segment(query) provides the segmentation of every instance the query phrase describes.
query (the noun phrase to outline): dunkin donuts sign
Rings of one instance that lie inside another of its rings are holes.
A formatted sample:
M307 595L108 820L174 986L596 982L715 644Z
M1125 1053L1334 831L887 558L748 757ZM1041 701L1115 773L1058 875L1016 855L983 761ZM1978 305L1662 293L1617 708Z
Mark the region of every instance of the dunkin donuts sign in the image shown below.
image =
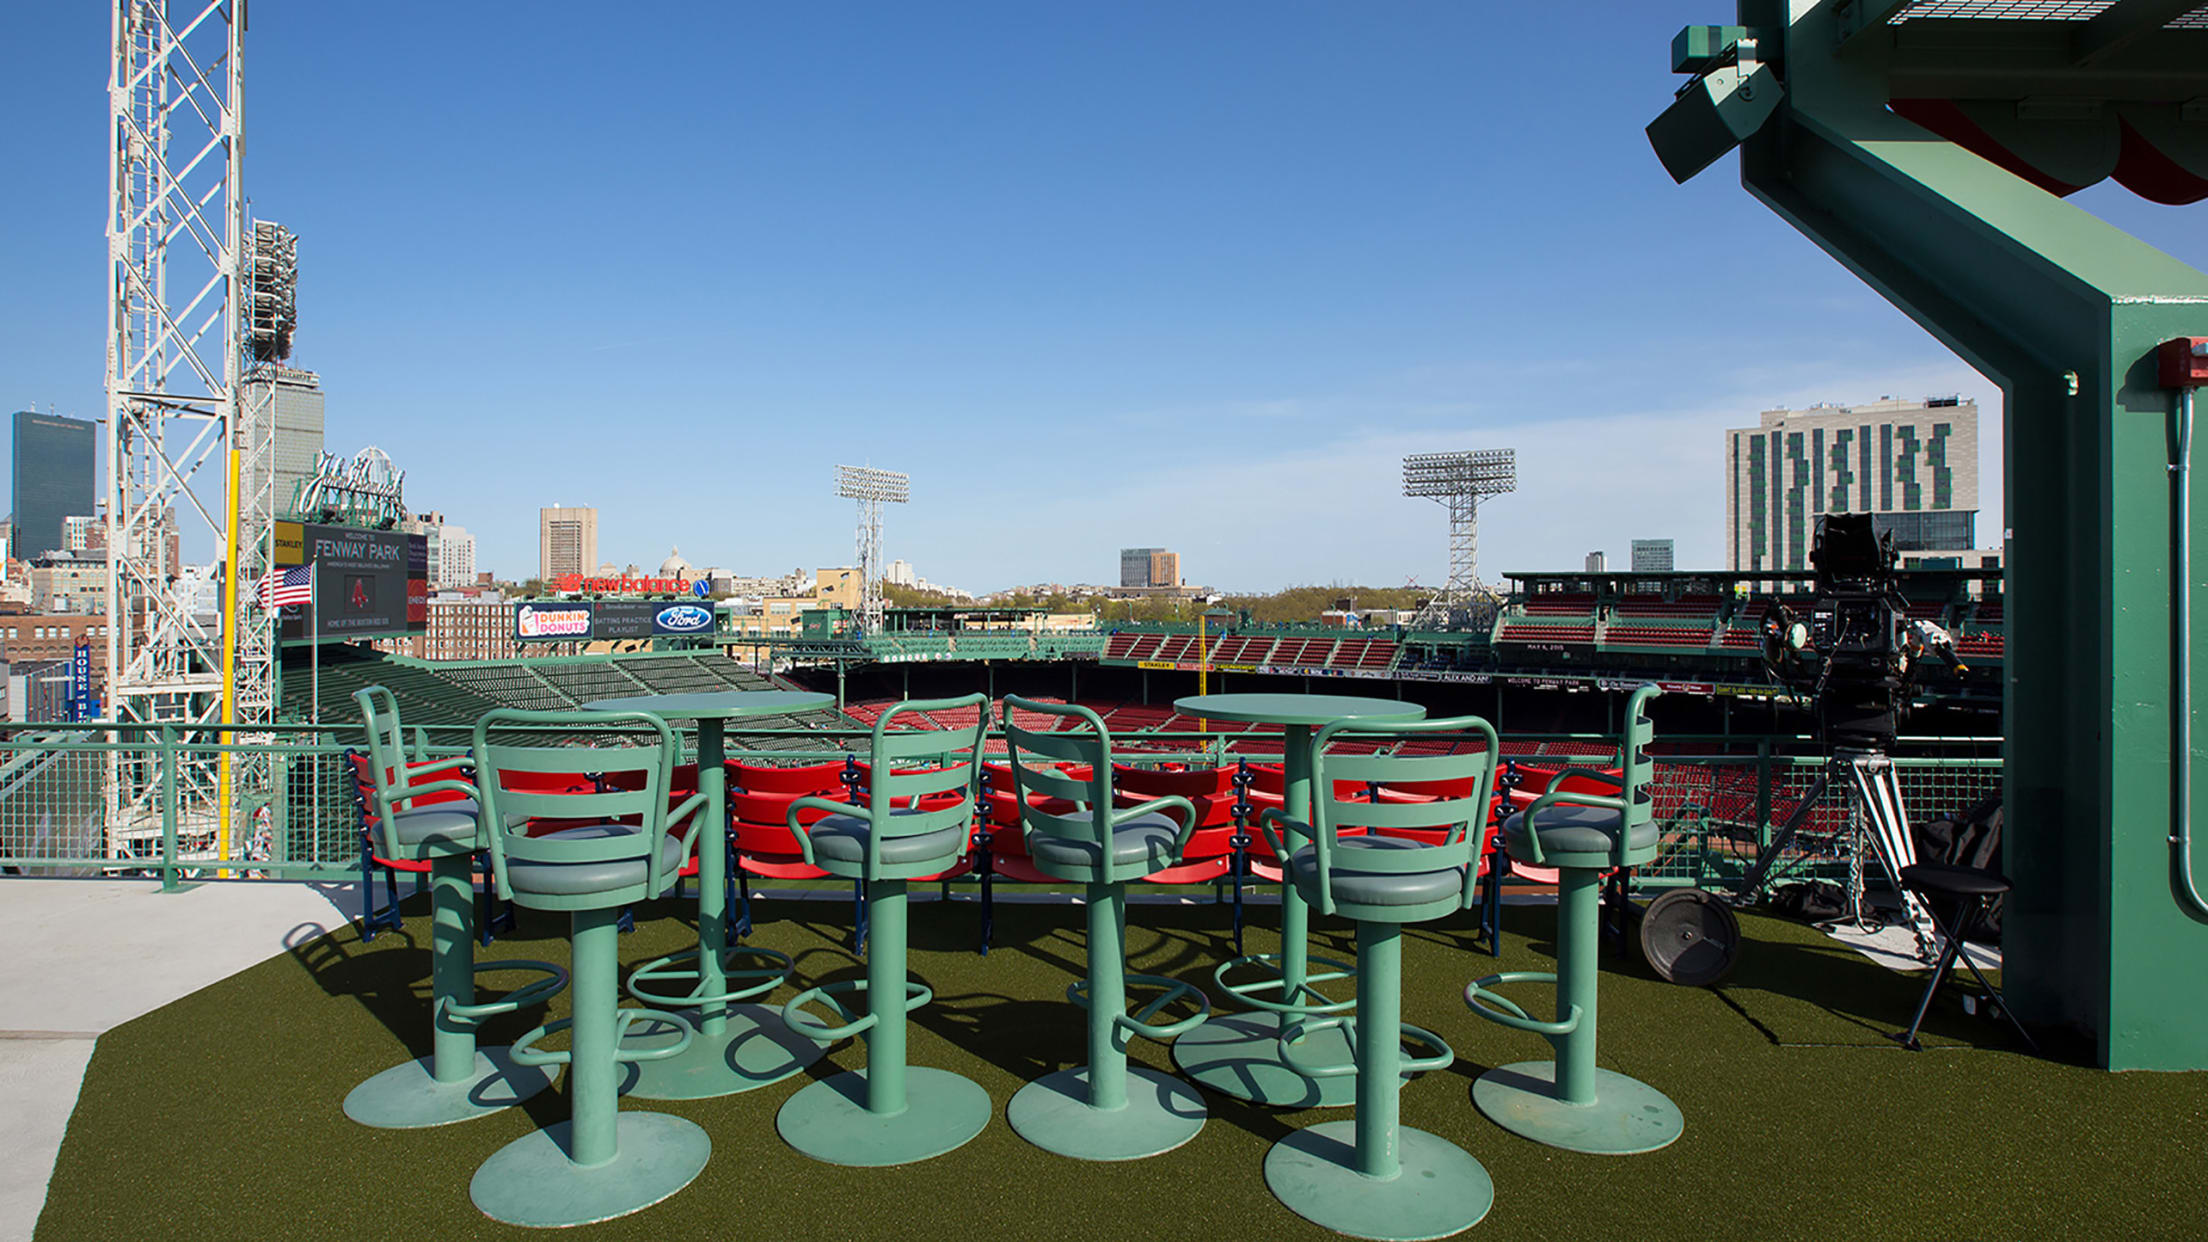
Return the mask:
M525 603L517 606L515 631L517 639L589 639L592 633L592 610L589 604Z

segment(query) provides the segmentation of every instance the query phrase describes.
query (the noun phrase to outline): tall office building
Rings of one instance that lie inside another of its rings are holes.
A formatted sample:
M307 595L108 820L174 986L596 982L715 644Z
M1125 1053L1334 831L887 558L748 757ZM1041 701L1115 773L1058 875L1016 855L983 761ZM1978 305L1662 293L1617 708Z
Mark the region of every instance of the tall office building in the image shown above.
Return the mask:
M447 524L440 529L437 556L431 563L434 585L441 588L458 588L474 586L476 576L475 558L476 544L475 537L460 526Z
M242 384L242 397L249 410L257 412L265 403L274 403L274 437L271 487L274 509L279 515L291 512L298 484L315 473L317 461L325 446L325 406L317 372L272 365L255 368Z
M1633 539L1631 543L1629 565L1633 573L1671 573L1675 566L1675 544L1673 539Z
M65 519L96 512L95 445L96 425L90 421L20 410L13 416L11 501L13 506L13 554L24 561L65 547Z
M1598 574L1606 572L1606 553L1599 551L1587 553L1585 560L1585 572L1592 574Z
M1763 410L1759 426L1726 431L1728 562L1733 571L1808 570L1817 516L1835 512L1869 512L1881 533L1890 532L1899 551L1962 551L1974 547L1978 497L1978 412L1975 402L1948 396L1917 402L1888 399L1852 407L1821 405L1804 410Z
M597 513L595 508L554 506L540 510L540 550L539 577L548 581L567 574L589 574L598 563L597 532Z
M1176 587L1180 585L1180 567L1177 553L1163 548L1129 548L1120 551L1120 586L1133 588Z

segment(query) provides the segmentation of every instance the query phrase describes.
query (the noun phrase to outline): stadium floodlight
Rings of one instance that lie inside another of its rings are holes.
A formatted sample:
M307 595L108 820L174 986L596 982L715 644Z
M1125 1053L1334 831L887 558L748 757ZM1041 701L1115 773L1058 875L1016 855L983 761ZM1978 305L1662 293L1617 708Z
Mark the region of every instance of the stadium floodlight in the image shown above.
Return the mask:
M861 580L860 629L867 634L881 631L883 607L880 579L881 553L881 504L910 502L909 475L870 467L839 465L835 468L837 496L854 499L859 507L856 541Z
M1413 624L1431 629L1461 623L1482 592L1476 569L1478 501L1482 497L1516 491L1517 475L1514 448L1407 455L1403 460L1403 484L1405 496L1437 499L1448 508L1450 521L1450 570L1445 586L1423 608Z

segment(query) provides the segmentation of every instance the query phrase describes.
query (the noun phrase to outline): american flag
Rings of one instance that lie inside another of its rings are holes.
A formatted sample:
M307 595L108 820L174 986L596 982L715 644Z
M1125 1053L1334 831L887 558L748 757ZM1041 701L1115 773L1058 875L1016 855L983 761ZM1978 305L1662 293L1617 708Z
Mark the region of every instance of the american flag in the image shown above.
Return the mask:
M281 607L310 603L313 595L314 566L310 565L271 573L259 581L256 590L258 601L263 610L272 612Z

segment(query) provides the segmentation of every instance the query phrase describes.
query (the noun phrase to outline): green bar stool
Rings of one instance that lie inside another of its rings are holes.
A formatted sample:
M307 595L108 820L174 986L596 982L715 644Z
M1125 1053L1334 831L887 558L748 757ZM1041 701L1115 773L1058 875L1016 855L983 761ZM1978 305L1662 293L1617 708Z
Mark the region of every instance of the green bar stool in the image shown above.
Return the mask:
M1019 1135L1047 1151L1079 1159L1121 1162L1176 1149L1199 1133L1209 1115L1197 1089L1178 1078L1128 1063L1127 1040L1135 1036L1167 1041L1203 1023L1210 1005L1200 990L1177 980L1125 972L1126 883L1179 865L1198 818L1188 799L1168 795L1124 810L1113 807L1111 737L1101 718L1085 707L1006 697L1005 728L1028 854L1038 869L1055 879L1085 884L1088 932L1088 978L1068 986L1068 999L1088 1012L1088 1063L1031 1081L1015 1094L1007 1110L1008 1121ZM1075 722L1067 731L1035 732L1012 724L1015 708ZM1196 1014L1173 1022L1151 1023L1151 1018L1185 996L1199 1005ZM1125 1011L1129 983L1162 990L1132 1015ZM1073 813L1054 815L1035 806L1037 796L1076 803ZM1090 779L1077 781L1057 766L1061 762L1088 766ZM1178 807L1181 823L1160 812Z
M444 1125L495 1112L528 1099L551 1084L553 1074L542 1067L518 1064L505 1049L479 1050L475 1033L483 1020L547 1001L567 985L567 973L551 963L520 960L473 962L476 937L474 873L478 856L488 847L465 755L430 763L410 762L396 701L380 684L356 692L369 745L378 848L386 859L428 862L431 911L432 1052L379 1073L355 1087L343 1102L346 1115L365 1126L400 1129ZM527 971L546 975L493 1002L475 1002L474 976L481 972ZM416 799L440 793L464 793L467 797L416 807Z
M469 1189L476 1207L497 1221L533 1227L562 1227L610 1219L638 1211L683 1189L702 1171L712 1148L704 1129L681 1117L618 1109L622 1064L673 1057L688 1047L694 1031L678 1014L619 1006L618 924L622 908L665 894L674 883L702 825L702 793L671 809L665 792L680 750L666 721L648 713L531 712L500 709L478 720L473 737L480 793L500 895L530 909L568 912L572 923L572 1017L541 1026L514 1044L513 1058L524 1065L568 1064L570 1119L533 1132L497 1151L476 1170ZM507 782L507 774L575 771L579 765L608 776L634 776L629 788L582 792L533 791ZM678 1041L645 1051L622 1047L629 1028L640 1023L679 1033ZM649 735L646 744L560 746L578 733L599 741L612 732ZM594 821L531 838L526 830L532 818ZM490 740L493 729L535 725L526 745ZM538 1041L564 1028L571 1033L567 1052L539 1050ZM666 825L688 819L688 832L670 836Z
M1278 1050L1283 1061L1308 1077L1354 1079L1356 1117L1306 1127L1277 1142L1265 1156L1266 1184L1282 1203L1312 1222L1351 1236L1386 1240L1441 1239L1483 1220L1493 1203L1493 1181L1477 1159L1443 1138L1398 1123L1403 1074L1446 1069L1456 1055L1436 1034L1401 1023L1402 926L1448 916L1472 906L1499 745L1493 726L1476 716L1451 719L1396 723L1342 721L1322 727L1312 742L1314 824L1299 823L1280 810L1267 810L1260 825L1286 864L1286 878L1319 914L1349 917L1356 927L1356 1013L1309 1020L1303 1030L1337 1029L1347 1037L1353 1060L1329 1065L1307 1062L1284 1029ZM1478 753L1429 756L1325 753L1330 743L1345 736L1396 742L1407 734L1472 731L1486 740ZM1360 794L1368 784L1468 780L1466 796L1417 803L1369 801ZM1435 1050L1425 1057L1405 1056L1404 1038ZM1344 781L1360 791L1346 798L1336 793ZM1364 835L1341 836L1341 829L1366 827ZM1310 843L1290 851L1286 843L1300 838ZM1394 834L1409 829L1426 830L1418 837Z
M986 695L900 703L875 720L871 741L871 775L863 808L815 796L794 800L786 816L806 864L865 884L868 937L866 979L814 987L791 1000L782 1011L788 1028L823 1044L861 1035L868 1048L867 1068L812 1083L791 1096L777 1115L777 1129L792 1148L824 1162L855 1167L891 1166L929 1159L966 1144L984 1128L993 1109L985 1089L950 1071L906 1065L907 1014L932 999L932 989L907 979L907 881L950 869L967 851L978 800L982 738L988 725ZM898 718L963 708L978 709L974 724L959 729L891 731ZM815 1002L827 1005L843 1022L833 1026L804 1011ZM867 1012L859 1017L838 996L864 992ZM799 812L815 807L830 813L809 826L800 822ZM924 770L898 770L928 760Z
M1555 1060L1513 1063L1487 1072L1473 1086L1474 1103L1492 1120L1519 1135L1565 1150L1602 1154L1631 1154L1660 1149L1677 1139L1685 1126L1679 1109L1666 1095L1630 1077L1596 1067L1598 966L1601 874L1607 869L1637 866L1655 858L1660 834L1653 820L1651 743L1654 733L1646 708L1660 691L1648 684L1630 697L1621 777L1584 769L1568 769L1524 811L1504 820L1505 845L1514 861L1558 869L1557 972L1505 972L1477 980L1465 987L1465 1002L1480 1016L1512 1028L1544 1036L1556 1051ZM1557 984L1557 1018L1543 1022L1492 989L1521 981ZM1555 785L1576 774L1620 787L1617 797L1558 790Z

